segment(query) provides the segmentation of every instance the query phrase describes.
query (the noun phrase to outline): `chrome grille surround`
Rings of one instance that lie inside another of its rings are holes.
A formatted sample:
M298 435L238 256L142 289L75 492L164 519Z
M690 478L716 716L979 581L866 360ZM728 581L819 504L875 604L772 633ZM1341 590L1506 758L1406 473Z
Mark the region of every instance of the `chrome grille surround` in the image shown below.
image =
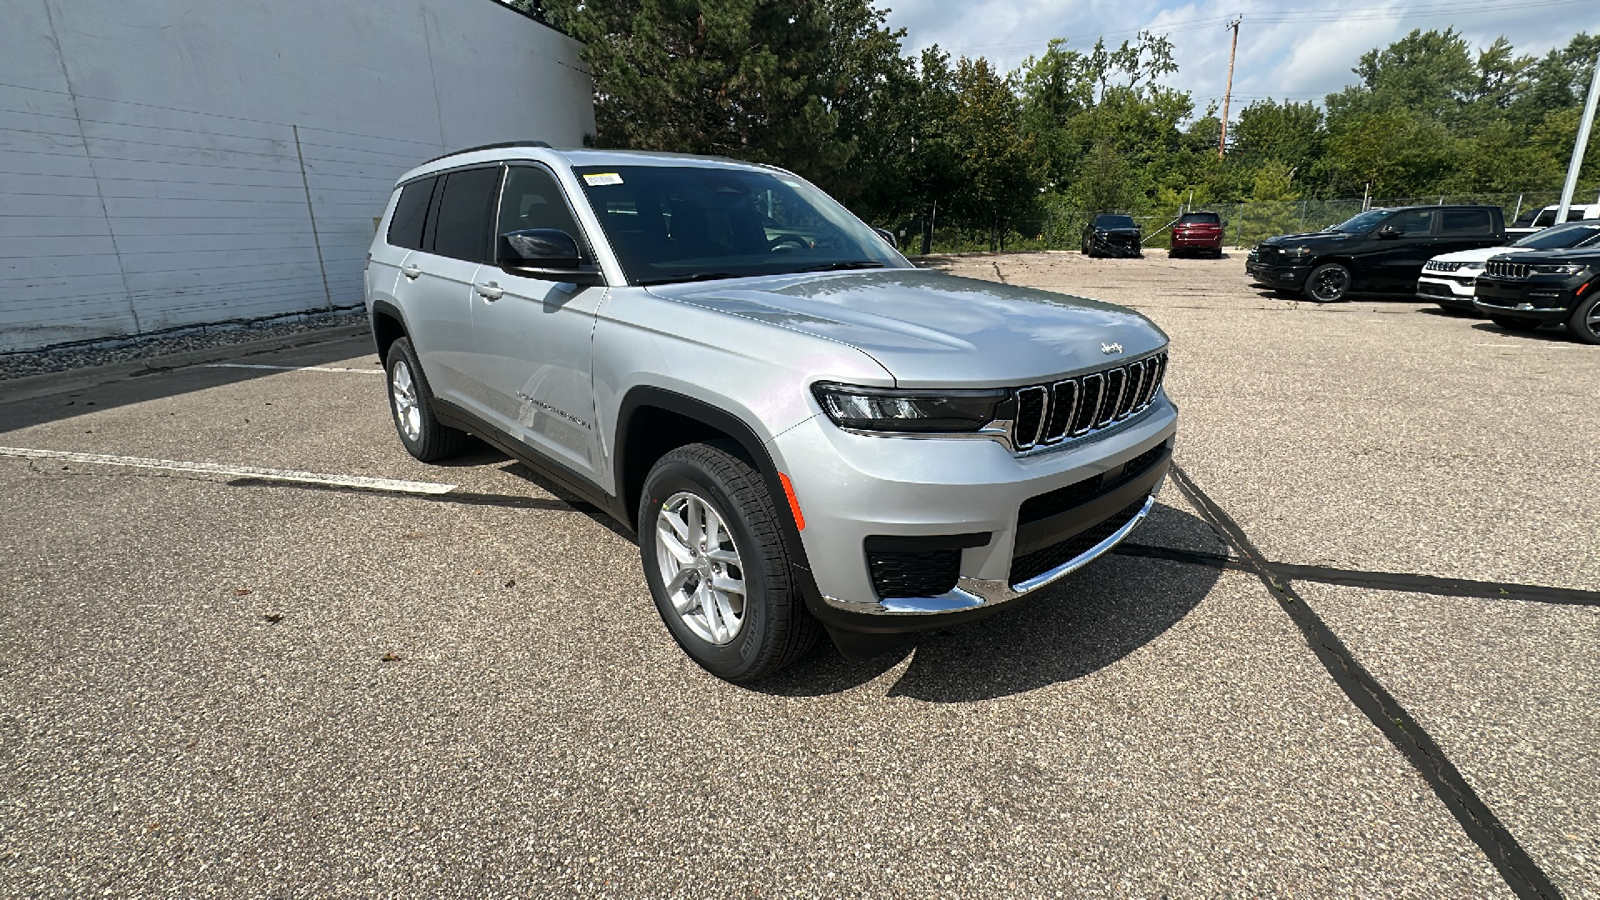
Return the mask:
M1162 386L1167 365L1167 352L1163 351L1128 363L1045 385L1031 385L1016 390L1014 397L1017 410L1015 420L1010 423L1009 441L1014 452L1027 453L1086 436L1131 418L1150 406Z
M1484 273L1494 277L1517 280L1522 280L1527 278L1529 274L1529 264L1490 260L1486 265Z

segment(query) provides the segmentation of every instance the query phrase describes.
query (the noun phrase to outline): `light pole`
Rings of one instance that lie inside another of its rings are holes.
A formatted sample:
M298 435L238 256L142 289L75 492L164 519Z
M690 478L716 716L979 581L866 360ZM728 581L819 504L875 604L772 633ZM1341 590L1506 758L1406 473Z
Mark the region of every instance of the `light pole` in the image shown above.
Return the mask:
M1597 57L1594 72L1570 162L1554 224L1565 222L1576 186L1596 112L1597 100L1600 100L1600 57Z

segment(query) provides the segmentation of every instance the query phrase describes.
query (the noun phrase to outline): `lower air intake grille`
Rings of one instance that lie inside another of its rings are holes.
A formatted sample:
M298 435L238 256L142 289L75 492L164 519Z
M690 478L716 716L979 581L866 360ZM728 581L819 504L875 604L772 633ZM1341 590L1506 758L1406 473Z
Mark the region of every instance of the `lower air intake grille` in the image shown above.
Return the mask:
M867 551L867 558L874 589L880 599L934 597L949 592L957 585L962 551L958 549L926 551Z
M1008 582L1014 586L1067 563L1086 552L1113 534L1135 518L1146 502L1142 499L1082 533L1056 544L1013 559Z

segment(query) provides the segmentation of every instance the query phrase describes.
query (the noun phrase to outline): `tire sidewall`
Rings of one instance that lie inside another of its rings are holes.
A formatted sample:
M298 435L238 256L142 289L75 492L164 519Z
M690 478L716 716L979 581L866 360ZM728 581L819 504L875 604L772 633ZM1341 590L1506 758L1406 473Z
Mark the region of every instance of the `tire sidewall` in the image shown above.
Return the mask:
M1581 342L1591 344L1600 344L1600 335L1588 327L1586 320L1600 302L1600 289L1597 289L1586 299L1577 304L1570 313L1566 324L1569 334L1575 339Z
M772 620L765 560L761 558L762 547L752 531L743 511L716 477L699 466L682 459L665 459L650 473L642 492L638 517L638 532L645 575L657 610L676 642L692 659L712 673L728 680L737 680L763 661ZM667 499L686 490L712 505L732 534L740 559L746 589L744 622L737 637L727 645L713 645L691 632L667 597L657 557L655 530L660 508Z
M386 391L391 412L391 420L397 435L410 454L419 459L426 458L432 442L437 440L436 431L439 427L434 418L431 400L431 391L409 342L403 338L394 342L390 349L386 363ZM393 386L394 370L398 362L404 362L410 372L421 415L420 429L418 439L414 441L407 436L399 421L399 413Z

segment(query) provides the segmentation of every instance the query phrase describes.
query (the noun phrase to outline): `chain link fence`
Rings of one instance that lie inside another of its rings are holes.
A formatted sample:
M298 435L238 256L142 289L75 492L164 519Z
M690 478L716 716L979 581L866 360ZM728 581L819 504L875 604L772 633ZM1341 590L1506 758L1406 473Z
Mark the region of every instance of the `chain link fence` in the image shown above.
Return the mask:
M1368 208L1457 204L1482 204L1502 207L1508 226L1518 217L1559 202L1559 189L1510 193L1443 194L1408 198L1362 198L1202 204L1163 211L1119 211L1132 216L1142 229L1145 248L1169 248L1171 227L1183 211L1218 212L1224 226L1224 246L1246 248L1268 237L1326 229L1348 219ZM1095 212L1067 207L1053 207L1011 222L1004 230L934 217L874 223L897 234L903 252L916 256L924 252L924 235L928 253L982 252L997 249L1004 252L1081 249L1082 233ZM1600 202L1600 185L1580 185L1573 203Z

